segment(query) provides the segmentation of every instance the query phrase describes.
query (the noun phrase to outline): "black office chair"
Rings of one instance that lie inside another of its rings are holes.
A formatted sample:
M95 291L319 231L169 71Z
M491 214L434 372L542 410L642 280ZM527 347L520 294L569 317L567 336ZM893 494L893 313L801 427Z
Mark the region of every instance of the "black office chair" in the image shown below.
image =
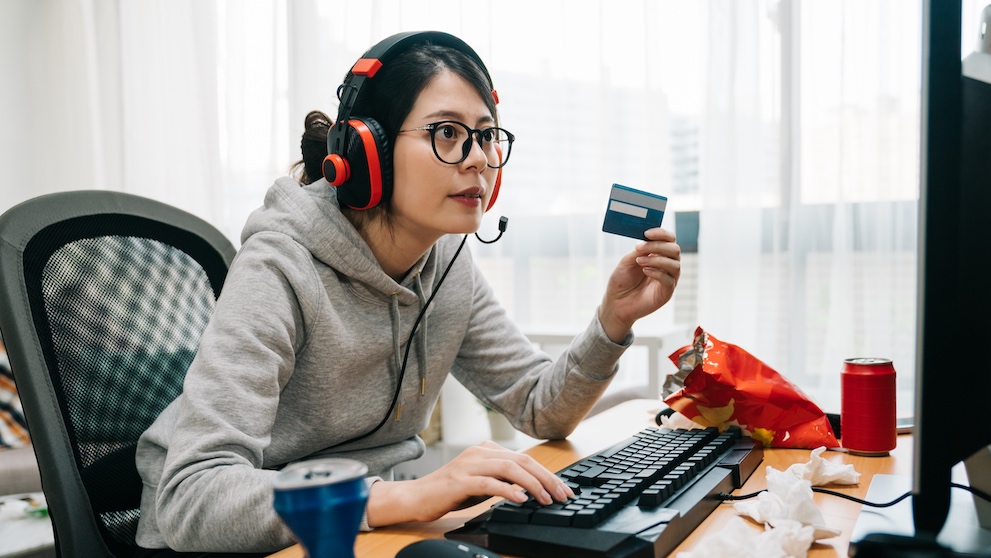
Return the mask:
M138 550L134 542L142 485L134 464L137 438L181 391L184 377L218 297L235 250L219 231L195 216L162 203L123 193L103 191L75 191L42 196L15 206L0 217L0 326L40 467L42 483L54 527L57 550L61 556L133 556Z

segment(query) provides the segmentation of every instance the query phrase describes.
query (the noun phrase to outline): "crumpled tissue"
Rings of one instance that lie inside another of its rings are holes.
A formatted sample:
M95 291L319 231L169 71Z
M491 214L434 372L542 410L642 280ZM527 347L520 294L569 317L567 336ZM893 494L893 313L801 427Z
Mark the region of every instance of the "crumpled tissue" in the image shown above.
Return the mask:
M852 464L844 464L832 462L821 457L826 450L825 446L812 450L809 461L804 464L793 464L785 471L800 479L808 480L812 486L824 486L830 484L852 485L859 483L860 473L855 470Z
M678 553L677 558L722 558L729 556L740 558L801 558L806 556L813 541L813 528L796 521L781 521L777 527L760 532L753 531L741 518L735 517L716 535L704 537L692 550Z
M741 515L749 517L756 522L774 527L781 520L797 521L814 529L814 541L839 535L840 531L826 526L821 512L812 499L811 482L798 478L786 472L780 472L768 466L766 475L767 491L761 493L754 499L734 503L734 509Z
M678 558L705 558L722 556L761 557L804 557L814 541L836 536L842 531L827 526L821 512L814 502L811 487L832 484L858 484L861 475L851 465L831 462L821 457L827 448L821 447L812 451L808 463L792 465L783 472L768 466L766 470L767 491L761 493L753 500L734 502L736 512L768 527L765 531L756 533L739 519L730 527L703 539L690 553L679 553ZM672 415L672 423L676 424L681 420Z
M794 521L813 527L815 540L833 537L839 534L840 530L826 526L821 512L814 502L811 487L832 484L855 484L859 482L860 475L851 465L834 463L820 457L827 448L821 447L812 451L809 462L802 464L794 464L784 471L779 471L769 466L766 470L767 491L761 493L756 497L756 501L741 501L734 504L734 509L741 515L749 517L757 522L774 527L783 520Z

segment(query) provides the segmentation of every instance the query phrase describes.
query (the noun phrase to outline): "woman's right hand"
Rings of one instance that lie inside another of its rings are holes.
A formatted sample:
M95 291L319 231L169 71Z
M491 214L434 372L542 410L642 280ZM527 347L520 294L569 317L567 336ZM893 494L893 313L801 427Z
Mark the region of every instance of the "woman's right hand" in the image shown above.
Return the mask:
M489 440L467 449L454 459L430 474L411 481L377 482L370 489L367 511L368 525L374 527L410 521L434 521L471 498L498 496L516 502L524 502L527 498L524 490L545 506L553 501L563 502L575 496L574 492L559 478L528 455L509 450Z

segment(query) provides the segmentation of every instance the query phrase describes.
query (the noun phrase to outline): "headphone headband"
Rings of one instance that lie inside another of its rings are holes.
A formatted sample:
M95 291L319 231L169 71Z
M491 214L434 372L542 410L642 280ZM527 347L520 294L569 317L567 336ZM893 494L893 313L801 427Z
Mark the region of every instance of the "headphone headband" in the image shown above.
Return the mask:
M366 81L374 78L377 73L394 58L417 44L429 43L454 49L472 59L484 75L495 103L498 104L498 96L492 85L492 79L484 63L475 51L459 38L447 33L435 31L415 31L395 34L373 45L351 68L337 92L340 102L337 120L327 133L327 154L323 166L324 176L332 185L339 188L339 199L354 209L368 209L387 199L391 194L391 158L388 152L388 139L381 127L373 120L351 114ZM374 179L362 188L346 186L351 182L352 170L366 167L368 175ZM361 159L365 164L355 165L351 158ZM492 202L500 185L497 178ZM360 142L364 148L354 151ZM372 153L373 146L376 157L365 156Z
M474 60L483 72L491 88L492 81L484 63L474 50L461 39L448 33L433 31L421 31L399 33L386 38L370 48L355 64L349 73L348 78L354 75L367 75L370 79L391 56L408 50L412 45L427 42L452 48L465 54Z
M484 63L474 50L459 38L447 33L435 31L415 31L395 34L372 46L352 67L338 91L340 103L338 117L328 136L328 153L340 153L343 148L343 143L347 125L351 118L352 110L362 87L367 79L372 79L390 58L404 52L414 45L428 42L452 48L470 57L483 72L497 104L498 98L493 86L491 77Z

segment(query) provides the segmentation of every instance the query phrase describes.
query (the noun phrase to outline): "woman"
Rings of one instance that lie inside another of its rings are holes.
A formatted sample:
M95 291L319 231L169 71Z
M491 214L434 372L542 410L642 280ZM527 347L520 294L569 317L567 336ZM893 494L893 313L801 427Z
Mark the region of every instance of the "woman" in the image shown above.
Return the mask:
M294 539L273 510L271 478L286 463L331 454L363 461L369 467L369 495L363 529L403 522L435 520L470 497L497 496L522 502L527 491L545 504L575 496L556 476L527 456L487 442L471 448L435 472L413 481L390 481L392 466L421 456L425 447L417 435L426 425L444 380L450 372L489 407L502 411L519 430L538 438L565 438L598 399L616 371L618 359L632 340L632 323L668 302L678 279L680 251L671 233L657 228L614 269L596 316L563 357L553 361L535 349L504 312L463 244L467 235L476 231L497 185L500 167L511 156L512 136L499 128L490 78L472 50L449 35L425 32L388 49L373 77L352 72L339 91L343 102L337 124L354 122L353 114L375 122L390 150L383 152L381 201L367 210L337 173L356 172L354 156L336 154L333 131L329 158L325 139L332 122L318 112L307 116L300 176L278 180L245 225L241 246L180 395L140 439L137 461L145 484L137 542L143 547L196 551L272 551L292 544Z

